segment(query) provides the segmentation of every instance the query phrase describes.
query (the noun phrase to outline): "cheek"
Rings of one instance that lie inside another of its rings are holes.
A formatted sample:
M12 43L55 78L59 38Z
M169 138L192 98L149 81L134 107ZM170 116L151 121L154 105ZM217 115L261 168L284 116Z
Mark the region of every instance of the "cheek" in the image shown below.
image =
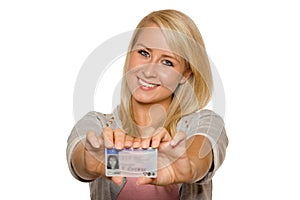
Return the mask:
M138 68L134 68L132 69L128 68L128 70L125 75L126 80L128 88L133 95L134 91L138 88L137 78Z
M128 64L128 66L127 70L129 71L135 68L141 64L138 56L134 51L130 56Z
M175 70L171 68L166 68L162 70L164 71L158 74L160 74L160 78L162 85L163 86L167 88L173 92L174 92L178 85L182 77L182 75Z
M126 72L125 76L127 83L128 86L131 92L135 90L137 86L136 85L136 78L135 78L138 71L138 68L135 66L138 66L138 63L136 58L134 57L137 57L133 54L132 54L129 59L127 68L127 72Z

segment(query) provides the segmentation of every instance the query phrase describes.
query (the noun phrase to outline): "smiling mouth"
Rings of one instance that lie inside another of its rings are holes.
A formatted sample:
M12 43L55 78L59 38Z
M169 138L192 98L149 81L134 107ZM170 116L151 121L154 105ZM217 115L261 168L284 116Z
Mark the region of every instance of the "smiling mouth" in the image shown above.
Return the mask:
M159 86L159 84L148 83L139 78L138 79L139 84L143 86L143 87L152 88Z

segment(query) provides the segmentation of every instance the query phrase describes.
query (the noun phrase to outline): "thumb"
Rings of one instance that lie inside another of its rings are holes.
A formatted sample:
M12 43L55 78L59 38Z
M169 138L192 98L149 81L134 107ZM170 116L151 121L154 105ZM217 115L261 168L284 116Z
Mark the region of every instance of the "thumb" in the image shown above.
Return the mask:
M87 145L87 149L89 145L91 147L94 148L99 148L100 146L101 145L99 140L96 134L96 132L92 131L88 131L90 132L87 132L86 138L86 142L88 146Z
M186 137L186 134L183 132L180 132L176 133L176 134L170 143L170 145L174 147L178 145L180 143L184 141L185 141Z
M139 177L136 182L136 185L139 185L137 186L142 185L149 184L153 182L153 179L144 177Z

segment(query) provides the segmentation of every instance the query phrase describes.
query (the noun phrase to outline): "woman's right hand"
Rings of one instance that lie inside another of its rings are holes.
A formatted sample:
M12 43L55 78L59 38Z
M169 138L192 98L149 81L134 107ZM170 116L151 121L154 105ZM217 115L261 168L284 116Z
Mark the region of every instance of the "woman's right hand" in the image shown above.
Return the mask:
M111 128L107 127L103 129L103 133L98 136L94 131L87 132L85 141L84 150L84 164L86 172L92 177L96 178L100 176L105 176L106 165L105 164L105 148L115 148L119 150L124 148L128 148L132 147L133 141L132 137L125 134L124 130L118 129L112 130ZM124 177L112 177L111 180L117 184L121 184Z

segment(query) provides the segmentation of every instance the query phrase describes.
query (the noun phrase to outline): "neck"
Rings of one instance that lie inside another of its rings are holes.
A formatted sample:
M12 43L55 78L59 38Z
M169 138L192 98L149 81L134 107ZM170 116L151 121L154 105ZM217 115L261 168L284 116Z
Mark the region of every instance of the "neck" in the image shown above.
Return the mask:
M134 118L134 119L137 124L141 129L148 128L152 128L156 129L163 126L164 123L167 115L167 111L169 104L168 105L156 104L146 104L137 102L133 100L132 101L132 107Z

